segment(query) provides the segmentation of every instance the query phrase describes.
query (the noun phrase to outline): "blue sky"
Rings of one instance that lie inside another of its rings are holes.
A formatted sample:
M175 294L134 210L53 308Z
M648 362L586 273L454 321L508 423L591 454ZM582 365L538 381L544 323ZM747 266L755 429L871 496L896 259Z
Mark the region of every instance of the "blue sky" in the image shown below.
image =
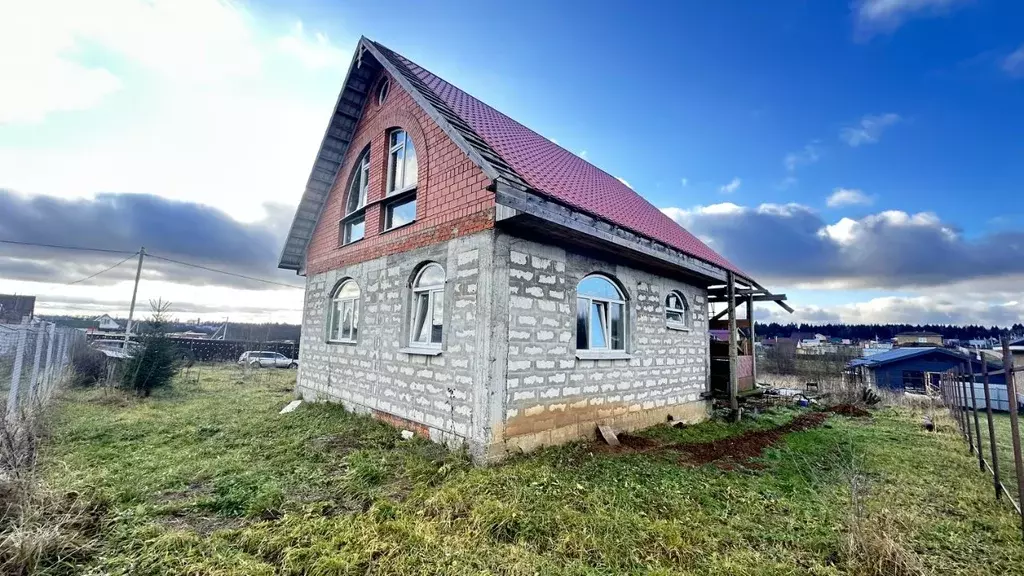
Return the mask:
M429 3L315 2L181 3L165 9L130 0L103 0L93 12L48 25L45 9L24 8L8 34L31 31L28 64L0 61L0 72L36 88L0 101L0 188L18 193L23 205L46 195L76 202L104 193L143 194L208 206L276 238L291 215L359 34L383 43L620 178L715 247L792 297L800 307L795 320L1007 322L1024 315L1021 266L1002 267L997 246L1010 244L1019 260L1024 229L1024 109L1024 5L988 0L869 0L865 2L601 2ZM222 295L188 292L154 280L154 291L170 292L197 314L215 308ZM68 307L88 305L93 295L58 289ZM268 292L249 290L245 306L258 309ZM282 319L296 316L299 300L279 310ZM969 264L941 269L942 256ZM34 289L28 280L1 289Z

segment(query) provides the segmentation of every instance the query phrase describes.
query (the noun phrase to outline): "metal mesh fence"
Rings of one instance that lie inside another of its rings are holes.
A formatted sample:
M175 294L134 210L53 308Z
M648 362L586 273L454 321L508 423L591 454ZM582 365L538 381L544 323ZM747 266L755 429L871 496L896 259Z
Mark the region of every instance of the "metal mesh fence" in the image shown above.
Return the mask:
M969 452L977 459L979 468L992 476L994 497L1007 500L1021 516L1024 532L1024 515L1020 506L1024 498L1024 458L1022 454L1019 415L1024 397L1020 388L1024 367L1015 365L1006 340L1003 340L1002 365L990 368L988 361L982 356L980 373L975 372L971 364L966 363L941 375L936 390L967 444Z
M20 324L0 324L0 395L4 400L4 416L9 419L31 412L48 401L56 388L69 374L72 356L75 348L84 344L84 337L80 331L40 321L26 321Z

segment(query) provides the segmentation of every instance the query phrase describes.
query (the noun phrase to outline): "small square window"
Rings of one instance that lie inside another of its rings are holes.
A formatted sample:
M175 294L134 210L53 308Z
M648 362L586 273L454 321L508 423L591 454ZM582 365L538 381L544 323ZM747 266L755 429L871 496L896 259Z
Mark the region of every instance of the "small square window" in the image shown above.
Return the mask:
M414 197L408 200L391 204L386 207L384 229L388 230L411 223L416 219L416 199Z
M345 222L343 226L343 244L348 244L354 242L363 238L365 234L365 214L360 214L359 216Z

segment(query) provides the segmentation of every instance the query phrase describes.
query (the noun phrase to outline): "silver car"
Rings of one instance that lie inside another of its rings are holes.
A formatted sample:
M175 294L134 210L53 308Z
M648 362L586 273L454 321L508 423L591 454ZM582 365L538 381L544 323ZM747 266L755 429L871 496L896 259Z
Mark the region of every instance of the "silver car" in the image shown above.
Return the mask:
M272 367L285 368L298 368L298 361L276 352L266 351L246 351L240 357L237 363L256 368Z

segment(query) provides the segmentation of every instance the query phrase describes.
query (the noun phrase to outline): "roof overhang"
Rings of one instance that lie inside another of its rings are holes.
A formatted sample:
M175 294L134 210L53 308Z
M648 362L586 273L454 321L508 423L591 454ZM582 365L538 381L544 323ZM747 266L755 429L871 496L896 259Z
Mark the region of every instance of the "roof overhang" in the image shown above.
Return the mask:
M329 194L332 189L362 113L370 87L370 83L380 69L380 64L373 59L363 59L365 41L361 40L352 60L341 91L337 100L301 199L297 208L279 260L279 268L294 270L301 274L304 270L307 248Z

